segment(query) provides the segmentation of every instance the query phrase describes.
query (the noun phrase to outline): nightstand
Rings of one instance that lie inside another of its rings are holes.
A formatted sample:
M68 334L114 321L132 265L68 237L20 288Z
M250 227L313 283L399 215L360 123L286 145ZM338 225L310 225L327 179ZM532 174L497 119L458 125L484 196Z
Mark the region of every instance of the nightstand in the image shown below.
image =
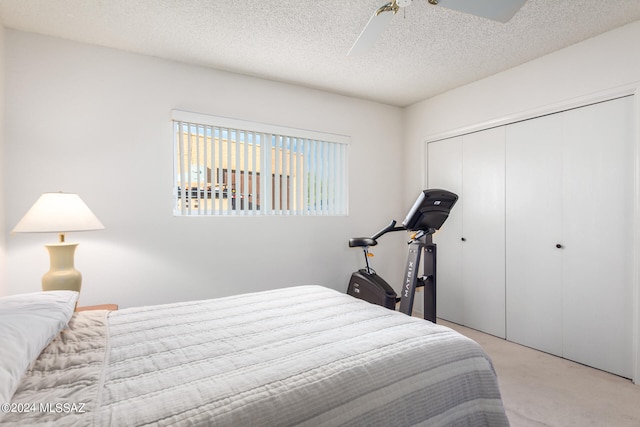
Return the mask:
M75 311L77 312L91 310L106 310L113 311L118 310L118 305L116 304L104 304L100 305L86 306L81 307L77 307Z

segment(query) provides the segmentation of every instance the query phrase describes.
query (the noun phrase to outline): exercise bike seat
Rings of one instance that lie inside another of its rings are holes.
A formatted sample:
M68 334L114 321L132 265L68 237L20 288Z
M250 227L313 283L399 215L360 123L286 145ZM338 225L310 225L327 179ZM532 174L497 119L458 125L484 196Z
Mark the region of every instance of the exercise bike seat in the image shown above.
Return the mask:
M377 241L375 239L368 237L360 237L356 238L350 238L349 241L349 247L364 247L373 246L377 245Z

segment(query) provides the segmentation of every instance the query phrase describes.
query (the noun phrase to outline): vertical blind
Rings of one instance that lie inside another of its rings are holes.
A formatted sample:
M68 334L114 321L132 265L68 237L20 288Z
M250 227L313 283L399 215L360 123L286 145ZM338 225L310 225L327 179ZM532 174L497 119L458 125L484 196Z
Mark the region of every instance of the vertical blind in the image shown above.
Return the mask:
M175 196L174 214L187 216L200 215L218 216L225 215L341 215L347 214L347 164L348 138L341 136L281 127L193 113L173 111L173 120L175 169L174 192Z

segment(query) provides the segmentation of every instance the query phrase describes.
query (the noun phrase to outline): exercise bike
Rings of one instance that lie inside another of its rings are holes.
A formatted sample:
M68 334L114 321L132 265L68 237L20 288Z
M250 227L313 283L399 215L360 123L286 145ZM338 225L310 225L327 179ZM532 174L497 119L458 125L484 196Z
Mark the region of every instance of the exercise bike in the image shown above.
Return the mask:
M347 293L357 298L395 310L398 303L400 303L399 311L408 315L412 314L416 288L424 287L424 319L436 323L436 245L432 240L432 235L441 227L448 217L451 209L458 199L457 195L446 190L436 189L429 189L421 192L403 221L401 226L397 226L395 220L371 237L361 237L349 239L349 247L359 247L363 249L366 267L353 273L349 282ZM377 239L389 232L408 231L412 232L409 242L409 252L403 280L401 294L399 298L391 286L370 267L369 260L369 247L377 245ZM424 251L423 275L419 276L418 270L421 258Z

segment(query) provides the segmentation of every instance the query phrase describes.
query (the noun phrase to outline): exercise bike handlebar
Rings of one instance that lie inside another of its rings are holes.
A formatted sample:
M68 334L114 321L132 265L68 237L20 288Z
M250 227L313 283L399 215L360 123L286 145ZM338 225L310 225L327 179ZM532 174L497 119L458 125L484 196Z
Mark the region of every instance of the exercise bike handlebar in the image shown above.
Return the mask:
M396 227L396 221L392 219L392 222L373 236L369 238L370 237L358 237L349 239L349 247L362 247L366 250L369 246L373 246L377 245L377 239L388 232L406 230L406 227Z
M391 223L382 229L377 233L373 236L372 235L371 239L376 240L383 235L389 232L406 230L406 228L404 227L396 227L396 220L392 220Z

